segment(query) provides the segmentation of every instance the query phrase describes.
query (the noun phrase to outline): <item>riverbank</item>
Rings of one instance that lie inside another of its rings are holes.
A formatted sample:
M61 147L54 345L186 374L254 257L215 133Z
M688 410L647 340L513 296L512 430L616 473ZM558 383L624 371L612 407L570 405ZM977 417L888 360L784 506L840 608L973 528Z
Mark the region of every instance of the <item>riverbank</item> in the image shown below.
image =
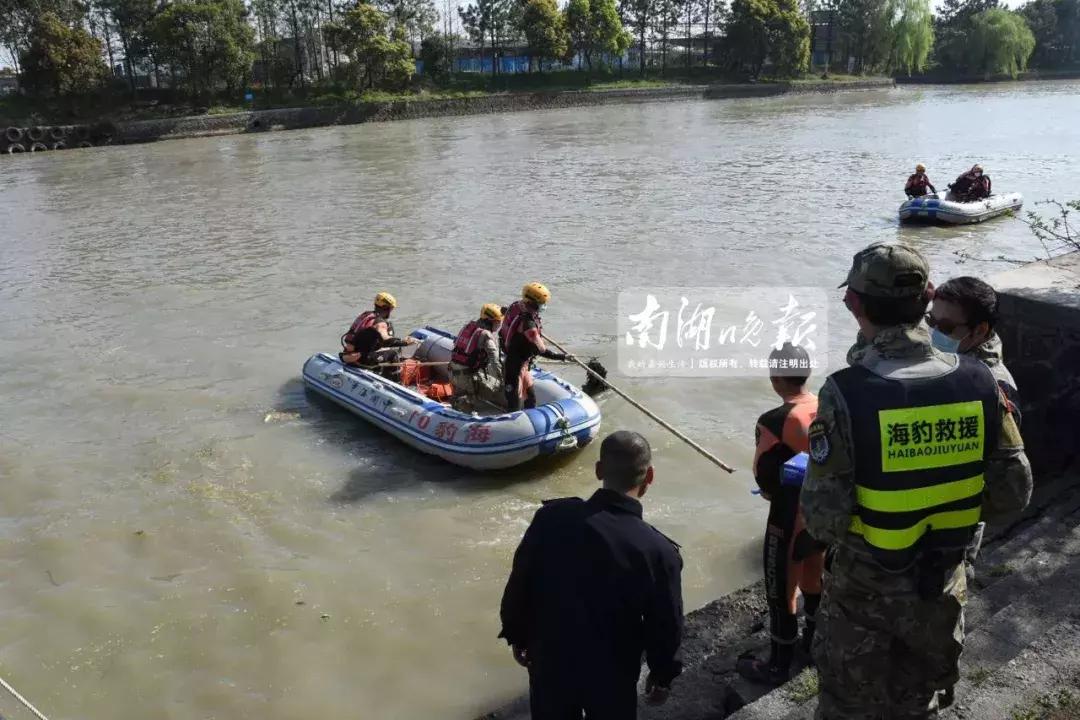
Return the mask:
M988 527L966 615L969 636L962 664L963 681L956 688L957 703L946 717L1013 720L1026 706L1068 701L1080 712L1080 696L1061 699L1054 694L1062 672L1050 672L1036 660L1050 645L1074 678L1080 675L1080 614L1060 601L1080 579L1080 443L1080 312L1080 252L1033 263L997 275L990 280L998 290L1002 317L997 328L1004 341L1005 359L1021 390L1024 436L1037 487L1029 508L1011 523ZM744 653L765 654L769 642L762 580L687 614L684 641L684 671L668 703L659 708L641 706L641 720L696 720L734 716L734 720L811 719L818 691L817 677L805 655L798 652L791 681L772 692L743 680L734 669L737 658ZM477 720L527 720L527 698L521 698ZM981 712L964 713L966 702Z
M98 143L119 144L151 142L161 140L390 121L435 117L462 116L619 104L707 99L766 97L795 93L815 93L890 88L895 82L887 77L856 80L807 81L701 85L673 85L657 87L600 89L548 92L517 92L475 95L447 98L418 96L414 98L313 107L295 107L220 114L211 114L122 122L98 123L94 135L100 139Z
M1063 80L1080 79L1080 69L1073 70L1030 70L1019 74L1015 77L1008 75L965 75L932 73L907 77L901 76L896 78L896 84L973 84L1030 81Z

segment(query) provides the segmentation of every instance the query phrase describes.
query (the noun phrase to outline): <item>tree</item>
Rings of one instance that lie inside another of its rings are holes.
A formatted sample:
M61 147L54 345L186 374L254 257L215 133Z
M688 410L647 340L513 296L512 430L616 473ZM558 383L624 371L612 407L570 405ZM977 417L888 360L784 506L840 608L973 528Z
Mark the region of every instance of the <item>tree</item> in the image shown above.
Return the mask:
M808 21L795 0L778 0L774 14L768 24L768 38L769 54L772 58L774 71L778 76L794 76L807 71L810 55L810 30Z
M594 52L600 54L602 58L615 57L621 57L629 47L632 41L631 36L625 31L615 0L591 0L590 5L591 22L593 30L592 34L593 48Z
M904 71L910 76L913 71L920 72L925 68L934 40L933 20L928 0L901 0L898 15L892 29L893 38L889 64L890 71Z
M565 10L565 21L570 41L570 50L584 59L590 71L593 67L593 59L598 57L602 60L604 56L621 56L630 45L631 39L624 29L614 0L570 0Z
M892 0L839 0L837 7L841 34L847 47L848 53L854 59L856 72L863 73L884 65L887 60L891 45L890 28L895 8Z
M338 21L324 25L324 33L330 46L350 58L355 76L363 88L369 89L378 84L388 87L399 87L408 82L416 69L411 57L411 48L405 40L403 27L395 28L392 36L388 35L388 17L372 5L362 2L342 13Z
M150 56L152 46L152 42L149 36L151 23L157 11L155 0L99 0L101 8L107 15L106 32L109 27L108 20L116 30L124 55L124 70L129 82L131 93L136 91L135 76L139 61Z
M195 2L179 2L166 6L152 21L149 32L155 51L162 60L170 64L195 98L206 99L219 89L223 89L230 95L234 95L246 84L254 58L254 30L247 20L247 12L241 0L199 0Z
M693 44L692 27L702 20L702 14L703 9L699 0L680 0L679 5L681 20L684 30L684 38L686 45L685 65L687 70L690 69L693 53Z
M567 30L569 41L569 49L572 54L584 59L591 71L592 66L591 59L592 52L591 41L591 28L590 5L589 0L569 0L564 12L564 23Z
M1025 69L1035 46L1035 38L1021 14L998 8L978 13L972 20L972 31L968 45L968 57L969 67L979 72L990 74L1007 74L1014 78Z
M424 39L432 35L438 16L433 0L379 0L378 8L388 15L392 28L402 27L408 40L417 39L421 44Z
M73 28L82 21L85 15L84 7L75 0L0 0L0 44L4 45L15 63L19 64L21 55L29 50L34 28L47 12L55 15L61 23Z
M656 5L653 15L653 32L660 40L661 73L666 73L669 44L673 29L678 26L678 6L676 0L656 0Z
M623 18L630 24L633 35L632 42L635 38L638 48L640 72L644 76L646 68L647 33L652 24L653 15L655 8L655 0L622 0L621 10Z
M482 62L485 42L489 44L492 54L492 75L498 73L498 50L506 36L508 27L511 23L511 10L509 0L477 0L476 4L471 4L466 7L458 7L458 12L464 29L471 40L479 45Z
M972 30L972 18L981 12L998 7L998 0L944 0L935 21L935 35L934 56L938 65L945 69L954 71L967 69L967 51L968 37Z
M80 27L71 27L63 22L56 14L50 11L43 14L33 25L28 39L29 45L20 56L23 83L29 91L36 94L62 96L88 93L98 88L108 72L103 59L101 43Z
M727 27L727 39L732 53L739 65L747 69L751 77L755 78L759 76L768 52L768 24L776 9L775 3L768 0L733 0L731 7L731 17Z
M1080 50L1080 0L1033 0L1019 9L1026 20L1036 40L1036 47L1032 59L1032 64L1041 67L1052 67L1067 66L1074 63Z
M563 58L568 54L570 43L564 16L560 12L555 0L525 0L522 16L522 32L526 39L531 57L535 59L542 72L544 59Z
M434 78L444 78L450 74L452 67L452 55L447 36L440 34L434 34L421 41L419 58L423 64L424 75Z
M1032 59L1032 64L1041 67L1051 67L1056 64L1056 57L1058 49L1059 34L1057 24L1057 12L1055 0L1033 0L1019 9L1026 20L1036 40L1036 46Z

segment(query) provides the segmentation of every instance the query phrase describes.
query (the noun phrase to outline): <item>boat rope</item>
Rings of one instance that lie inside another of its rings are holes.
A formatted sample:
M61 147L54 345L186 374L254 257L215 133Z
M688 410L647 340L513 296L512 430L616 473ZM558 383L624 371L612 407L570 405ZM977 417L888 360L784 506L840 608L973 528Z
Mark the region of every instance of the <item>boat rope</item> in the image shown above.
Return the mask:
M7 681L0 677L0 682L6 690L35 715L40 720L49 720L46 716L38 710L26 699L11 686Z

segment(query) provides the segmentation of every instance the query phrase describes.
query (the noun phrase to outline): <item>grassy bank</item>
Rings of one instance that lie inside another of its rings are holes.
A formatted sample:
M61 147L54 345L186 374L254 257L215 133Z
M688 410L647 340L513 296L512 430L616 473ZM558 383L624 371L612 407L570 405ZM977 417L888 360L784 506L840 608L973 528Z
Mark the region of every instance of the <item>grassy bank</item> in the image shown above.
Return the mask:
M0 97L0 124L25 126L163 119L204 115L218 115L249 111L287 108L347 106L376 102L418 102L459 99L518 93L651 89L689 85L714 85L746 82L745 78L724 74L714 68L694 68L666 73L631 74L571 72L500 75L458 74L438 84L425 82L399 92L373 91L362 92L335 87L297 89L288 92L258 91L250 102L238 102L234 99L221 99L201 105L173 98L167 90L142 91L134 100L124 94L59 100L40 100L17 96ZM868 79L856 76L834 75L826 80L839 84ZM795 83L821 83L822 77L814 75L795 79ZM760 83L791 82L791 79L762 78Z

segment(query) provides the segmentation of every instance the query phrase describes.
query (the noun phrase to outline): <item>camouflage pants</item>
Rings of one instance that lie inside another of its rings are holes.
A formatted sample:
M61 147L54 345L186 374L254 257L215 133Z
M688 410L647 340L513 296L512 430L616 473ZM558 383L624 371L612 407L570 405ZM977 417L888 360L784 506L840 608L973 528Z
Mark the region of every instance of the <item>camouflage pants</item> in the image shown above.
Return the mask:
M816 720L911 720L937 717L937 692L951 688L959 678L958 663L964 639L963 606L956 596L947 593L934 600L922 600L917 595L890 597L836 590L831 582L826 584L823 600L817 615L819 624L812 650L820 677L820 695Z

